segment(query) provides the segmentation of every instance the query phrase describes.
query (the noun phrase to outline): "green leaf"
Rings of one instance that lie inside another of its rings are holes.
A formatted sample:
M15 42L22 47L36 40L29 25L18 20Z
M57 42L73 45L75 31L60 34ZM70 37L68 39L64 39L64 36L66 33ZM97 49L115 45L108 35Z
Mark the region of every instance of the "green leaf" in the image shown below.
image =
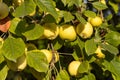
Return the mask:
M63 14L65 22L65 23L68 22L69 22L74 19L74 17L70 12L64 11L63 10Z
M19 36L23 35L22 34L23 31L24 33L26 21L22 20L18 19L20 18L15 18L11 21L11 25L9 30L10 32Z
M5 60L3 54L1 53L1 49L0 51L0 64Z
M117 55L119 52L119 50L115 47L107 43L108 44L101 44L101 47L108 51L109 52L115 55Z
M33 0L24 0L24 3L17 7L14 13L14 16L17 17L23 17L30 14L34 12L36 8L36 6Z
M106 34L105 39L106 43L107 41L108 43L113 45L116 46L120 45L120 33L113 31L111 32L107 34Z
M36 70L36 71L41 72L46 72L48 69L49 63L48 65L47 59L44 53L40 52L40 50L30 50L32 51L28 51L27 54L27 61L28 65Z
M69 0L61 0L65 7L70 1L71 0Z
M104 61L102 64L105 66L104 68L112 73L112 75L114 79L115 80L120 80L119 74L120 76L120 71L119 66L120 68L120 62L116 61L113 59L113 61L109 62L105 60Z
M0 68L0 80L6 80L6 79L8 72L9 69L6 64L1 70Z
M85 50L88 55L94 54L94 52L95 52L97 48L97 44L95 43L94 39L89 39L91 40L87 40L85 43Z
M96 13L92 11L86 10L84 13L85 16L88 17L93 17L93 19L96 15Z
M100 2L95 2L93 3L92 3L95 8L99 10L102 10L107 9L107 6L104 4Z
M57 80L70 80L70 78L66 70L60 70L60 71L57 76L56 79Z
M115 3L114 3L109 0L109 5L112 7L116 14L118 13L119 9L119 5Z
M80 65L78 69L78 73L83 73L88 72L89 68L89 62L87 61L83 61Z
M35 0L36 3L40 9L40 10L50 13L57 21L58 16L57 11L56 11L53 3L52 0Z
M78 13L75 14L75 15L79 21L83 24L86 24L87 21Z
M96 80L95 76L93 75L95 74L90 73L86 75L83 75L85 76L80 79L81 80Z
M64 43L63 39L62 41L58 36L53 42L54 49L57 50L61 48Z
M25 51L25 45L24 41L20 38L16 38L8 37L4 42L2 49L2 52L5 57L9 60L15 61L16 59L22 55Z
M80 7L82 4L82 0L70 0L68 4L68 8L70 6L77 5L75 6Z
M34 40L40 38L43 34L44 30L43 27L38 24L32 24L28 26L23 34L25 36L27 40Z
M45 15L45 17L43 19L44 22L47 23L55 23L56 21L54 17L50 14L49 14Z

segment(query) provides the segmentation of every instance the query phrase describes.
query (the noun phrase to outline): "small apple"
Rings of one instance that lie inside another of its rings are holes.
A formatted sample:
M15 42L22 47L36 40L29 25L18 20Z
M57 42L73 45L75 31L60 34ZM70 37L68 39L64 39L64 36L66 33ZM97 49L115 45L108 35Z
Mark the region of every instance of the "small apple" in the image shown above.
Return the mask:
M53 40L54 39L58 36L59 32L59 27L54 23L46 23L42 26L44 27L44 32L42 37L45 38L50 39L48 40Z
M45 55L47 59L48 63L50 63L52 59L52 52L46 49L41 49L40 51L45 54Z
M21 5L24 1L25 0L13 0L13 5L16 7Z
M68 72L69 72L71 76L77 76L78 72L78 69L81 63L80 61L74 61L70 62L70 63L68 67Z
M19 57L16 61L17 62L9 61L11 60L6 60L7 62L8 67L12 70L15 71L22 71L24 68L25 70L25 68L27 65L26 55L24 53L23 55Z
M84 39L89 38L91 37L93 33L93 29L92 25L88 22L85 24L79 23L76 28L76 31L79 36Z
M0 37L0 50L2 47L4 42L3 38Z
M100 2L106 5L106 1L105 0L101 0Z
M67 24L60 26L59 35L61 39L70 41L74 41L76 38L77 37L76 32L74 26Z
M97 27L101 25L102 23L102 18L98 16L97 16L93 18L88 18L88 22L90 22L92 26Z
M102 53L101 48L99 45L95 52L97 57L100 58L105 58L105 54Z
M9 12L9 8L5 3L1 2L0 3L0 20L3 19L8 16Z

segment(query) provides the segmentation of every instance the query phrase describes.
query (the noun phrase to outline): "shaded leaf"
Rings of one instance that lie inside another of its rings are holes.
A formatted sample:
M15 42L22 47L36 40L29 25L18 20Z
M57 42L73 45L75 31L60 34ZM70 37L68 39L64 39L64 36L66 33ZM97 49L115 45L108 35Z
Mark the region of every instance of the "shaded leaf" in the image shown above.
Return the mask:
M20 18L15 18L11 21L11 25L9 30L10 32L19 36L23 35L22 34L23 31L24 33L26 21L22 20L18 19Z
M117 55L119 52L119 50L115 47L107 43L108 44L101 44L101 47L108 51L109 52L115 55Z
M74 19L74 17L70 12L64 11L63 14L65 22L69 22Z
M79 21L83 24L86 24L87 21L78 13L75 14L75 15Z

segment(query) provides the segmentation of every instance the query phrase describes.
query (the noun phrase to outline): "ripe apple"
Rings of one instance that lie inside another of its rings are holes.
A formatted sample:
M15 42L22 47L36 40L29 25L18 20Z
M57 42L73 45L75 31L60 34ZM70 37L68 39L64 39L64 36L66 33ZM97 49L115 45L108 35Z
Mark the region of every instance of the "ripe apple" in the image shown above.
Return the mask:
M0 3L0 20L3 19L8 16L9 12L9 8L5 3L1 2Z
M15 71L22 71L27 65L26 55L24 54L15 61L17 62L9 61L11 60L6 60L7 62L8 67L12 70Z
M100 58L105 58L105 54L102 53L101 48L99 45L95 52L97 57Z
M77 35L76 36L76 32L74 26L67 24L60 26L59 35L61 39L70 41L74 41L75 40Z
M52 40L56 38L58 36L59 32L59 27L54 23L46 23L42 26L44 27L44 32L42 37L45 38Z
M50 63L52 59L52 52L46 49L41 49L40 51L45 54L45 55L47 59L48 63Z
M88 22L89 22L93 25L91 26L97 27L101 25L102 23L102 18L98 16L97 16L93 18L88 18Z
M101 0L100 2L106 5L106 1L105 0Z
M24 1L25 0L13 0L13 5L16 7L21 5Z
M88 22L85 24L79 23L76 28L76 31L79 36L84 39L89 38L91 37L93 33L93 29L92 25Z
M79 61L74 61L70 62L70 64L68 66L68 72L69 72L71 76L77 76L79 65L80 67L81 62Z

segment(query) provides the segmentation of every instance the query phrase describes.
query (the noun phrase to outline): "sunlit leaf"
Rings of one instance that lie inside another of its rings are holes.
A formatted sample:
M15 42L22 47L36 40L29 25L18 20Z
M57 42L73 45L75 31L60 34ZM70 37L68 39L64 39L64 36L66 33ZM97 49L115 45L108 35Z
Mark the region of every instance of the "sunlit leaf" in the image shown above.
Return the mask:
M95 8L99 10L103 10L107 8L108 7L104 4L100 2L95 2L93 3L92 3Z
M35 0L36 3L40 9L40 10L50 13L57 21L58 16L57 11L56 11L53 3L52 0Z
M35 11L36 6L33 0L24 0L24 3L17 7L14 13L14 16L17 17L23 17L30 14L34 11Z
M44 30L43 27L38 24L32 24L28 26L23 34L26 38L28 40L34 40L40 38L42 35Z
M48 65L49 65L47 61L47 59L44 53L41 53L40 50L30 50L32 51L28 51L27 54L27 59L28 65L36 70L36 71L41 72L46 72L48 69Z
M1 68L0 70L0 80L6 80L6 79L8 72L9 68L7 66L8 65L3 66L2 70Z
M2 52L5 57L10 60L14 61L19 57L25 52L25 45L22 39L20 38L16 38L8 37L4 42L2 49Z
M86 10L84 13L85 16L88 17L93 17L93 19L96 15L96 13L92 11Z
M97 46L94 40L95 39L89 39L91 40L87 40L85 43L85 50L88 55L94 54L94 53L97 48Z

